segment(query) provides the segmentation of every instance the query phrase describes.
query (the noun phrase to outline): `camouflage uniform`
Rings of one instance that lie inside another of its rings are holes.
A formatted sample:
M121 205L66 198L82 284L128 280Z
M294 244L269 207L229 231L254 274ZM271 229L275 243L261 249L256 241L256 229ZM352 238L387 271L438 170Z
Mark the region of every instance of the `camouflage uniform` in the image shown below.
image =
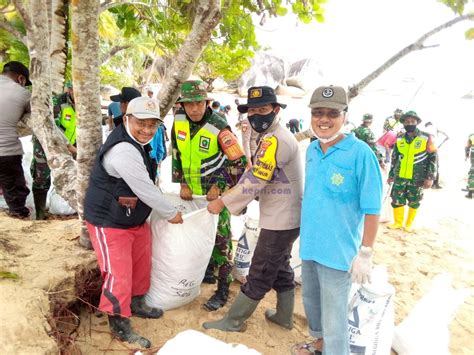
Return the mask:
M234 186L244 172L247 162L242 150L242 156L235 160L227 159L224 150L219 143L218 150L222 153L222 158L209 160L208 164L214 164L222 159L223 163L221 167L214 169L211 175L206 175L201 172L199 177L194 176L190 168L182 168L182 153L178 145L185 141L190 142L186 137L188 132L184 132L178 128L184 119L189 128L189 139L194 139L199 133L200 139L205 138L200 132L209 124L221 132L230 128L225 120L211 109L207 107L203 117L199 122L194 122L187 117L184 109L178 109L175 114L175 121L173 126L171 138L172 154L172 181L187 184L195 194L207 194L212 186L216 185L221 193ZM228 286L231 281L232 257L232 237L229 211L225 208L219 215L218 226L214 248L207 273L210 278L209 282L213 284L213 276L214 268L218 266L218 290L216 296L220 290L226 295L222 297L223 305L227 300ZM205 91L199 93L203 84L199 81L183 82L181 99L177 102L210 101ZM189 183L193 180L195 185L197 178L201 181L198 183L200 192L196 192ZM217 308L209 304L210 300L207 304L211 310L219 308L214 302Z
M47 159L44 151L38 139L33 134L32 138L33 148L33 157L30 168L31 174L33 181L32 186L33 194L36 191L44 191L48 192L51 185L51 172L49 167L47 163Z
M474 133L469 136L467 144L465 150L466 158L467 160L470 156L470 169L468 175L467 189L468 193L465 197L472 198L474 191Z
M433 180L436 174L436 169L437 153L429 135L417 129L415 137L409 137L407 134L397 139L397 143L401 140L405 139L408 144L411 144L415 138L422 135L427 137L429 142L426 152L426 158L421 160L413 165L413 171L412 178L410 179L400 177L401 159L403 156L399 151L397 144L395 144L392 156L392 160L391 169L389 173L389 177L394 179L391 195L392 199L392 207L397 207L404 206L408 200L408 205L413 208L418 208L423 197L423 184L425 179Z
M363 124L358 127L352 131L358 139L359 139L365 142L372 150L375 154L380 165L383 165L383 161L384 159L381 153L377 150L375 136L371 129Z
M430 135L415 128L422 121L415 111L409 111L400 117L400 121L404 126L407 133L398 137L392 153L392 163L388 178L394 181L391 193L394 219L394 223L388 226L389 229L403 229L407 232L413 232L412 225L417 213L417 210L423 197L423 191L425 180L429 180L433 181L437 173L437 155L436 148ZM404 206L408 203L409 208L405 226L403 226L405 211ZM416 118L416 124L404 124L407 118L411 119Z

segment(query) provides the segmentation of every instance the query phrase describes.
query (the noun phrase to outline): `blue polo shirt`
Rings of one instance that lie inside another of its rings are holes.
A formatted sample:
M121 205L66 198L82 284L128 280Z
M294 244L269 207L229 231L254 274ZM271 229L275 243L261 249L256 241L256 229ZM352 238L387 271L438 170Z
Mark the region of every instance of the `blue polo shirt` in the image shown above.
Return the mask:
M350 134L323 153L319 141L315 141L308 147L306 155L306 162L305 183L302 207L300 239L300 256L302 260L312 260L331 268L344 271L349 271L352 260L357 253L361 244L364 220L366 214L380 214L382 202L383 186L380 168L375 154L366 143L357 139L354 135Z

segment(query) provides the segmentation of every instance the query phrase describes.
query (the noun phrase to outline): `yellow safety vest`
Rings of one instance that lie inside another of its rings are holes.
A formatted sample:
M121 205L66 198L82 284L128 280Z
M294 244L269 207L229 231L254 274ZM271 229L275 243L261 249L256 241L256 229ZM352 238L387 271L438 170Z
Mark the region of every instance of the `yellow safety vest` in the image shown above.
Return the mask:
M65 135L71 145L74 145L76 141L76 113L74 109L71 105L67 104L63 104L61 107L61 113L59 123L63 127Z
M222 167L226 159L226 157L219 147L218 141L219 129L210 123L205 123L191 139L190 125L184 114L179 114L175 116L174 127L174 132L178 149L180 153L183 175L186 182L194 194L199 195L205 195L207 192L207 186L206 181L212 180L213 174Z
M426 159L428 154L427 150L428 136L422 135L414 138L414 140L408 143L405 136L397 140L397 148L402 157L400 161L400 166L399 177L407 179L413 179L413 172L415 164L419 163Z

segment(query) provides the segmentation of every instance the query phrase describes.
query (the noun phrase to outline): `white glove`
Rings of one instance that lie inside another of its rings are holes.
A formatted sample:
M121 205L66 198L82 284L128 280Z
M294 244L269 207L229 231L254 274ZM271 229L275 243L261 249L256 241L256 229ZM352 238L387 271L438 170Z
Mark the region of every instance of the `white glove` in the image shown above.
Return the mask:
M372 261L372 255L373 253L372 248L362 246L357 255L353 259L350 271L352 275L352 281L361 285L367 282L371 283Z

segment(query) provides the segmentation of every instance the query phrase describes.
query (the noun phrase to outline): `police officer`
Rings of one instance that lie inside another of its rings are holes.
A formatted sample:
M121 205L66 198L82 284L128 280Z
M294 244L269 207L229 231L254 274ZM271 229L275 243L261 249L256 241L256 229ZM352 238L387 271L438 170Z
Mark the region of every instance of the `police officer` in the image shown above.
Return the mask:
M172 132L172 181L181 184L180 197L185 200L191 200L193 195L206 195L209 201L216 200L220 193L233 186L243 172L246 165L246 158L237 138L232 132L226 120L212 110L209 103L213 100L207 96L205 84L200 79L183 82L179 102L182 108L176 112ZM206 302L205 307L212 312L222 307L227 302L231 277L232 238L230 220L230 212L224 208L219 215L218 228L214 248L204 282L215 283L214 268L218 267L218 283L216 293Z
M64 132L64 134L71 145L76 146L76 117L74 96L74 92L72 82L68 81L66 85L67 90L63 97L59 103L60 110L58 120L58 125Z
M429 134L420 131L416 126L422 121L415 111L409 111L401 116L400 121L404 126L406 133L402 136L398 138L393 150L391 168L389 174L388 183L393 185L391 194L394 217L394 223L387 227L391 229L400 229L404 228L406 232L412 232L412 225L421 201L423 197L423 189L427 189L431 188L436 173L437 161L437 152ZM409 207L408 214L405 226L403 226L404 216L405 212L404 207L407 202Z
M372 124L373 120L373 116L370 112L363 115L363 116L361 125L352 131L357 138L365 142L374 152L381 167L384 167L383 157L376 147L376 143L375 136L373 132L370 128Z
M253 168L245 172L237 185L220 198L209 203L208 210L212 213L218 213L226 207L235 215L240 214L243 210L255 197L259 197L260 211L260 233L246 282L225 317L217 321L203 323L205 329L219 329L225 331L240 331L245 320L250 317L265 294L273 288L277 293L277 303L276 310L268 310L265 314L268 320L288 329L293 327L294 291L294 273L289 263L293 244L299 235L303 177L298 143L294 137L280 122L279 111L287 106L277 102L277 98L272 88L265 86L249 88L247 104L239 105L238 110L243 113L247 113L251 128L261 136L257 150L253 157Z
M467 144L465 148L466 161L470 158L470 169L468 174L467 191L468 192L465 197L472 199L473 198L474 188L474 133L469 136Z

